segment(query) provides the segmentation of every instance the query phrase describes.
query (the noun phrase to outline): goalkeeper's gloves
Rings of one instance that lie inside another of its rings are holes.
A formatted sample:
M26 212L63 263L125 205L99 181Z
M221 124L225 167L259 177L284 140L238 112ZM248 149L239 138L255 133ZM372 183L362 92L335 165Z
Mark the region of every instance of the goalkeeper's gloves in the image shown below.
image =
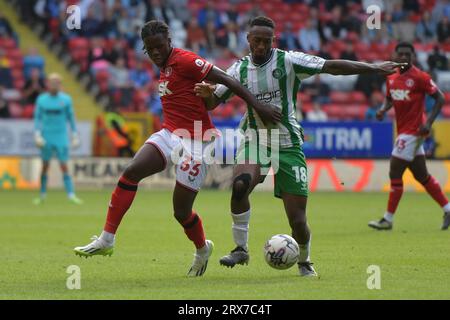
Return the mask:
M80 146L81 142L79 136L77 132L73 132L75 133L72 133L72 139L71 143L73 148L78 148Z
M46 142L45 141L43 137L42 136L40 131L36 131L35 134L34 138L36 146L39 148L40 148L44 147Z

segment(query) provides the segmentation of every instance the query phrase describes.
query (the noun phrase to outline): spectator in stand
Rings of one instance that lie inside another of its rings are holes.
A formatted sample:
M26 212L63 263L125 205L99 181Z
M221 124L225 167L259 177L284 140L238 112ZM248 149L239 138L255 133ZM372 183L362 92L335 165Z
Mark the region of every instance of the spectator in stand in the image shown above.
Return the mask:
M122 5L122 1L120 0L107 0L106 3L106 13L108 16L108 11L109 11L112 17L112 19L116 21L121 17L122 11L124 8Z
M437 34L438 42L440 43L444 43L449 41L450 37L450 28L449 19L447 16L443 16L442 20L438 23L437 28Z
M226 10L225 15L225 20L234 22L234 23L239 25L241 22L242 17L241 16L237 9L237 8L236 4L232 3L229 3L228 9Z
M403 0L403 10L408 14L418 14L420 11L420 5L418 0Z
M329 53L329 44L327 43L323 43L325 44L322 44L319 51L316 55L326 60L328 60L332 59L331 55Z
M366 73L368 74L362 74L358 75L354 90L358 91L363 92L367 99L370 99L372 92L381 91L382 91L382 88L385 81L385 77L376 74L370 73Z
M347 42L345 49L341 52L340 59L348 60L357 61L358 59L355 53L353 43L351 42Z
M0 118L9 118L11 117L11 113L10 113L8 101L4 98L3 93L4 88L0 86Z
M318 101L314 101L312 110L306 113L306 120L310 122L324 122L328 121L328 117L326 113L322 110L321 105Z
M344 20L343 18L343 23L345 27L348 32L352 32L356 34L360 35L363 24L361 20L359 12L358 7L352 6L352 4L348 2L346 11L350 13L346 14Z
M110 52L106 54L108 60L111 64L115 65L119 59L124 59L125 61L125 65L128 66L128 60L127 53L126 42L121 39L116 39L114 43L113 47Z
M393 25L394 35L395 39L400 42L414 42L415 38L415 31L416 27L414 23L410 20L408 15L403 15L401 19Z
M299 44L304 51L309 52L320 52L320 43L321 43L319 31L315 25L314 21L310 18L311 19L307 19L305 27L300 29L298 37L299 37Z
M407 13L403 10L401 1L394 4L393 9L391 13L393 22L396 23L402 22L406 17L407 19Z
M117 25L119 33L119 38L123 38L127 40L128 43L135 41L136 32L136 27L141 27L143 23L142 22L139 18L134 17L130 15L129 11L125 9L123 9L121 13L121 15L120 19L118 19Z
M107 71L110 66L109 57L106 52L104 48L102 39L98 38L93 38L92 45L89 51L88 58L88 62L91 73L95 76L98 71Z
M107 9L105 15L105 19L103 20L101 25L102 37L107 38L118 38L119 36L119 32L117 22L117 18L114 17L114 13L112 9Z
M250 22L253 19L259 16L263 16L265 15L264 10L263 12L259 6L260 5L254 4L251 9L244 14L241 20L241 24L247 26Z
M437 26L436 22L431 19L431 15L429 11L425 11L416 27L416 36L419 41L424 43L433 42L436 40Z
M13 80L10 66L10 62L6 55L5 51L4 50L0 48L0 86L2 86L6 88L12 88L13 86Z
M427 61L429 69L429 71L434 72L432 71L439 70L444 71L448 70L448 60L445 54L442 53L438 45L437 44L434 48L433 52L429 55Z
M172 19L175 18L175 14L173 8L172 10L171 6L166 4L165 1L157 0L149 0L145 2L145 3L147 7L146 21L152 20L154 19L164 21L168 24L169 24Z
M437 1L432 10L432 20L436 21L440 21L441 20L443 16L448 16L446 17L450 18L450 0L437 0Z
M126 66L124 58L119 58L116 62L116 64L110 67L110 86L111 94L114 95L119 94L120 96L119 102L121 106L125 106L125 107L129 106L132 100L133 89L130 77L129 71Z
M278 45L280 49L290 51L295 51L300 49L300 44L295 34L292 29L292 25L289 21L284 24L284 29L279 39Z
M209 55L215 56L216 53L215 53L217 45L216 42L216 30L213 21L209 21L206 26L206 28L205 32Z
M28 51L28 54L24 56L23 60L24 66L24 74L25 80L31 79L30 78L32 69L38 69L40 76L40 78L44 78L45 76L44 70L45 66L45 61L43 57L39 54L38 49L34 47L30 47Z
M130 78L132 82L134 88L139 90L141 89L145 89L150 88L150 86L152 79L149 72L148 71L145 67L143 60L138 60L136 61L136 65L134 69L130 70Z
M24 89L23 94L24 101L26 105L35 104L35 102L38 96L46 90L46 87L44 79L40 77L40 70L36 68L32 68L30 74L30 78L26 81Z
M347 31L343 22L342 17L342 8L339 6L335 6L331 12L332 16L330 21L326 23L325 27L324 28L324 35L327 41L333 40L336 39L344 39L347 35Z
M100 36L102 33L102 22L97 16L93 8L88 10L88 13L86 17L82 22L82 26L81 32L82 36L89 38L95 37L96 36Z
M316 101L320 104L325 104L330 102L330 97L329 99L330 91L331 91L329 85L321 81L320 74L319 76L318 74L314 76L314 81L310 84L304 84L303 87L304 92L310 96L312 100Z
M147 7L144 1L130 0L125 1L128 2L127 6L124 8L128 11L128 15L139 21L140 24L144 24L146 20L145 21L147 14Z
M111 141L116 149L117 147L119 157L134 157L134 152L132 149L132 140L128 132L125 118L121 114L119 109L115 104L111 104L106 108L105 117L105 125L107 129L110 133Z
M151 90L147 101L148 111L152 114L153 118L153 124L154 130L155 132L160 130L163 119L162 105L161 100L159 94L158 81L154 81L151 86Z
M239 53L238 52L238 39L237 26L235 23L230 21L226 24L224 29L219 30L216 41L217 45L221 47L222 48L226 48L228 49L235 54Z
M206 54L207 42L204 30L200 27L196 19L191 19L188 25L187 32L187 36L186 47L193 51L197 53L201 56L205 56Z
M206 28L208 22L213 22L214 24L215 29L221 29L223 26L223 22L220 15L219 11L215 9L215 2L213 1L207 1L205 5L205 7L201 8L198 12L197 17L199 25L203 28Z
M4 17L2 13L0 11L0 36L7 37L13 37L14 33L12 28L8 20Z
M366 111L365 116L365 120L370 121L377 121L376 114L379 109L382 105L384 100L383 94L380 92L373 92L370 97L368 109Z

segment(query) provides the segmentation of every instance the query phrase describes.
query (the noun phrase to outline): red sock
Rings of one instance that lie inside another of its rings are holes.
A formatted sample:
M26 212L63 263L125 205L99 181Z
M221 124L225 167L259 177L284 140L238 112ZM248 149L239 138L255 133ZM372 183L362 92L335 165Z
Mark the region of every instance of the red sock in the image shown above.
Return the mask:
M403 183L402 179L391 179L391 188L389 196L388 204L387 209L388 212L394 214L397 208L403 193Z
M121 176L115 189L112 194L112 195L108 210L106 223L104 227L104 231L115 234L118 227L123 217L131 205L134 199L137 189L138 183L127 180L125 177Z
M442 191L438 181L432 176L430 175L422 184L430 196L442 207L443 207L448 204L449 201Z
M194 243L196 248L198 249L202 248L205 244L205 236L204 232L201 218L194 212L192 212L191 216L183 222L181 223L188 238Z

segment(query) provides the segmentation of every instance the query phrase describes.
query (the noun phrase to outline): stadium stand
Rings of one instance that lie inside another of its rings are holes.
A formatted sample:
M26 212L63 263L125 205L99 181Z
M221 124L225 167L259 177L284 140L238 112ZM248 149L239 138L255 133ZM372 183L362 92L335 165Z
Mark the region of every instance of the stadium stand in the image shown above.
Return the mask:
M65 1L45 0L30 1L36 6L22 5L23 1L14 1L24 22L40 21L44 23L46 32L51 35L52 43L60 43L67 51L80 76L86 77L90 91L99 99L104 99L103 105L115 104L123 111L154 111L154 98L158 87L151 84L158 76L158 71L143 54L138 32L144 21L155 18L165 20L172 30L175 45L194 50L220 67L227 68L236 58L247 54L246 31L248 20L259 14L268 14L277 24L277 38L281 47L302 50L328 58L358 59L364 61L380 61L390 59L396 43L401 40L413 40L417 51L417 64L423 69L432 73L439 85L450 93L450 73L447 68L450 54L449 2L441 0L377 1L383 5L381 31L368 30L364 24L367 17L365 10L373 1L349 0L336 1L320 0L252 0L215 1L197 0L156 0L140 1L118 0L69 0ZM353 120L364 120L369 107L371 91L382 92L384 86L375 79L364 79L370 85L362 89L356 76L339 77L324 75L319 80L331 89L327 97L312 97L306 88L315 80L308 79L298 96L304 112L311 111L317 98L330 119ZM15 90L23 90L25 83L23 72L19 72L24 66L22 53L18 50L14 38L2 35L0 39L0 58L3 49L9 60ZM83 30L67 30L65 23L67 14L63 9L72 4L80 5L83 13ZM235 99L212 113L213 117L223 119L237 117L246 110L239 99ZM129 75L136 77L137 69L140 73L138 82L148 78L148 85L135 85ZM450 117L450 99L442 111L444 117ZM121 75L123 82L112 81L111 73ZM2 23L5 19L0 16L0 33L2 29ZM130 81L124 83L126 76Z

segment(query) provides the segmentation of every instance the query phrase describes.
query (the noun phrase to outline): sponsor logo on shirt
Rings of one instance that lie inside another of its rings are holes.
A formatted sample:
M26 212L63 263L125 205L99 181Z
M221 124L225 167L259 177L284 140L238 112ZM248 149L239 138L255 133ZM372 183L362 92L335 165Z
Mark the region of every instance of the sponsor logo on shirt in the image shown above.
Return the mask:
M411 87L413 87L414 83L414 80L412 79L407 79L406 82L406 86Z
M172 74L172 66L171 68L170 66L166 68L165 71L165 76L168 77Z
M267 103L268 103L275 99L280 98L281 98L281 90L275 90L275 91L260 93L256 95L256 97L259 101L263 101Z
M275 79L280 79L283 75L283 71L279 68L277 68L273 70L272 75Z
M195 63L198 67L202 67L204 65L204 61L200 59L196 59L195 62Z
M392 89L391 88L390 92L392 99L398 101L409 101L410 99L409 95L410 91L410 90Z
M166 95L172 94L171 90L168 89L168 87L169 81L161 81L159 84L159 96L162 97Z

